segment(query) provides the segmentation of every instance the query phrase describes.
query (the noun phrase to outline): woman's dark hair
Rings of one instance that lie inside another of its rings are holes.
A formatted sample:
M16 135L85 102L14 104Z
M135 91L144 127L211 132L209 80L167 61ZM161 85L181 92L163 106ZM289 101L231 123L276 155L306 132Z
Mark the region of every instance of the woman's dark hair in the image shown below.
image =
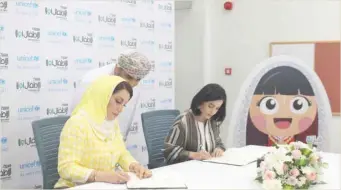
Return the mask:
M225 119L226 113L226 93L224 89L219 85L214 83L212 83L204 86L193 98L191 104L191 109L194 115L200 115L201 113L199 107L202 103L210 101L223 100L223 104L222 105L214 116L212 116L212 119L221 122Z
M315 95L311 85L306 77L298 70L292 67L286 66L281 66L270 70L261 78L255 90L254 95L273 95L277 94L284 95L297 95L299 94L309 96L313 96ZM257 129L252 122L249 114L248 113L247 124L247 129L246 133L247 139L247 145L251 144L256 145L266 145L268 142L268 136ZM295 140L304 142L306 141L305 137L308 135L317 135L318 115L316 115L315 119L310 127L305 131L299 134L295 135Z
M127 90L130 96L129 100L130 99L133 97L133 90L131 86L128 82L124 81L122 82L120 82L116 87L113 92L113 94L114 94L120 91L121 90L125 90L123 89Z

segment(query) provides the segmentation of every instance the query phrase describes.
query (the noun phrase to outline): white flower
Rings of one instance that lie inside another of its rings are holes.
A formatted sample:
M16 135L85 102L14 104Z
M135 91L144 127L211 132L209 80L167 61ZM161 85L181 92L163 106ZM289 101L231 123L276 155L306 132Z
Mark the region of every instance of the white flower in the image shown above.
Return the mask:
M275 163L273 166L273 167L278 175L283 175L284 173L284 171L283 162L279 162L281 163Z
M282 189L282 185L280 180L278 180L272 179L274 180L264 180L262 186L263 189L268 190L280 190Z
M314 168L307 166L302 168L301 169L302 173L305 174L316 173L316 170Z
M295 151L294 149L291 153L293 157L293 158L297 160L298 159L300 159L301 155L302 155L300 150L295 149Z
M303 176L301 177L299 177L297 184L299 187L303 186L306 182L306 178Z
M289 185L295 186L298 182L297 178L293 176L292 176L290 177L286 180L286 183Z

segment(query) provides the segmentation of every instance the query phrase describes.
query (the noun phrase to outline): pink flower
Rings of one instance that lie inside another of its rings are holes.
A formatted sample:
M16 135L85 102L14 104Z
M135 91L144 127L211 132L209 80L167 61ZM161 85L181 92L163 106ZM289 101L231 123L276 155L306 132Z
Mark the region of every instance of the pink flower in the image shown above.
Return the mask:
M263 177L264 180L270 180L275 179L276 174L272 171L268 170L266 170Z
M310 181L315 181L317 177L316 172L311 172L306 174L306 178Z
M297 168L293 168L295 169L290 170L289 174L291 175L289 176L297 177L300 173L298 169Z
M291 152L294 159L300 159L301 155L302 155L300 150L294 150Z

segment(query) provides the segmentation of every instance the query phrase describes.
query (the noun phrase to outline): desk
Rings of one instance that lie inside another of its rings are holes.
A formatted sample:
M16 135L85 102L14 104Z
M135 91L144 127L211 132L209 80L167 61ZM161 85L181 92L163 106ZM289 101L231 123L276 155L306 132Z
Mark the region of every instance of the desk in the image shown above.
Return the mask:
M198 161L189 161L159 168L157 168L152 170L154 174L159 174L176 173L185 180L188 189L261 189L261 185L254 180L256 173L256 162L242 167L210 163ZM329 168L325 170L325 181L328 184L313 186L312 189L341 189L340 181L341 177L341 154L323 153L323 158L325 162L329 163ZM75 187L70 189L126 189L126 185L118 185L102 183L93 183Z

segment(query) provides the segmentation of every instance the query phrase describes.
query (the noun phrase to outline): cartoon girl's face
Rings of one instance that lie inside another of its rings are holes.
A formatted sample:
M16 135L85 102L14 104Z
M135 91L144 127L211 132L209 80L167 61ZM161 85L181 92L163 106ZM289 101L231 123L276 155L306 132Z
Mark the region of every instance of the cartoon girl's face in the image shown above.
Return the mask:
M317 112L317 108L315 96L293 95L282 95L279 94L275 95L253 95L249 112L251 120L255 127L260 131L264 133L269 135L280 136L293 136L297 134L301 133L308 129L312 124L316 116Z

